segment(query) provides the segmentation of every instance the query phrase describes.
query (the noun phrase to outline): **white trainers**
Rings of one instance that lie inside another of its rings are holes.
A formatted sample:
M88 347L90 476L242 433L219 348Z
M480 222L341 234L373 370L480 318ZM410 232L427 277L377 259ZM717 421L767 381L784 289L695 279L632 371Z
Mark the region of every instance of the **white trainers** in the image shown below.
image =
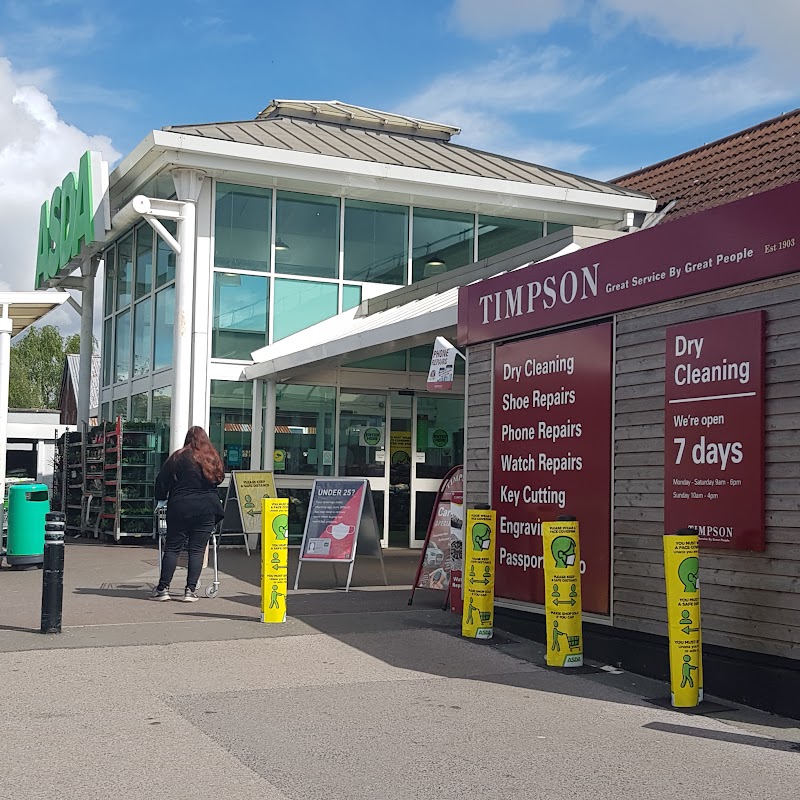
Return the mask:
M185 590L183 598L183 602L195 602L199 599L196 591L192 590L187 587Z
M168 587L167 589L160 590L156 587L151 591L150 599L156 601L168 601L172 598L170 598Z

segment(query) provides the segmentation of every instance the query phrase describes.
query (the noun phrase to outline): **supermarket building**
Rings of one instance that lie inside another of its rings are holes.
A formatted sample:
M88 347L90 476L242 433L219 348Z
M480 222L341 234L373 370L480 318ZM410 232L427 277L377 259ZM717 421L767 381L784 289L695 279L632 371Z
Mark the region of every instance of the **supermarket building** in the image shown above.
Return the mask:
M301 534L303 511L315 476L366 476L371 483L386 544L420 547L440 479L464 458L465 409L463 361L451 393L428 393L426 379L435 336L456 337L458 285L496 272L619 236L640 224L656 203L643 193L452 144L457 128L335 102L274 101L254 120L166 128L152 132L108 175L96 153L84 157L78 176L65 182L42 213L45 231L53 207L72 192L79 212L90 201L95 215L60 230L67 243L53 250L50 234L40 237L37 288L58 287L82 290L82 331L91 332L94 283L103 294L100 412L102 419L152 420L165 425L164 452L179 446L190 424L205 426L226 460L226 470L275 468L277 488L299 509L289 533ZM88 419L88 389L79 395L79 420ZM91 373L89 352L82 352L81 381ZM381 431L378 441L363 435L369 427Z

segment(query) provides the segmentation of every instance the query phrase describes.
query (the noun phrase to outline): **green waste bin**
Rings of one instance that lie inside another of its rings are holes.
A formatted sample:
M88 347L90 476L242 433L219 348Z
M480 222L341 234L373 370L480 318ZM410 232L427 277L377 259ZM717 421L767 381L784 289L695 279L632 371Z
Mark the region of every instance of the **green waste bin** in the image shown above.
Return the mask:
M46 514L50 511L49 490L46 484L23 484L9 487L8 497L6 560L10 566L41 565L43 563L45 520Z

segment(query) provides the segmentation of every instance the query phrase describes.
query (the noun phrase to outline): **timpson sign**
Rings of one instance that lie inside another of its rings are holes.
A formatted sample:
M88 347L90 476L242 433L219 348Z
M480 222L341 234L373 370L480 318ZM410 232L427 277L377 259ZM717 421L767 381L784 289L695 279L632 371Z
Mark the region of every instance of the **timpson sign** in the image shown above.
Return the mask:
M528 265L459 289L458 342L462 345L472 345L720 289L797 271L800 266L800 183L794 183L554 259Z

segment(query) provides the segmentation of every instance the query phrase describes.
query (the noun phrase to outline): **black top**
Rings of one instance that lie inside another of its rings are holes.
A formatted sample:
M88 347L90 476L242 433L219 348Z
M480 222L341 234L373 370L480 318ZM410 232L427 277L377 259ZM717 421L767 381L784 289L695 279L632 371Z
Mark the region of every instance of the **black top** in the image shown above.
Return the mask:
M213 516L217 522L225 516L215 484L207 480L201 469L188 452L178 456L174 455L168 459L158 476L155 485L155 500L168 500L167 514L168 518L200 517Z

